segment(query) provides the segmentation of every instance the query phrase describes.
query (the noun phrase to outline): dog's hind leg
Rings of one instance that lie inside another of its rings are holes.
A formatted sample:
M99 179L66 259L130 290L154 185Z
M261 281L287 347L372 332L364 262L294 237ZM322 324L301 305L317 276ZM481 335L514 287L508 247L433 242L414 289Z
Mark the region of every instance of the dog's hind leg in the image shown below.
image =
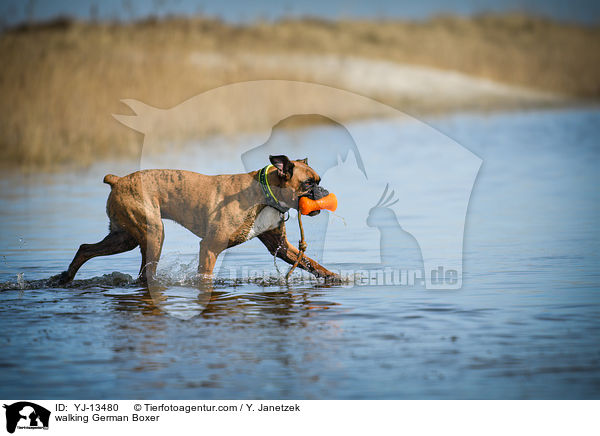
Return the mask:
M147 283L148 279L154 278L160 257L164 240L164 225L159 215L157 219L149 220L144 233L140 235L140 248L142 256L142 261L139 273L139 280L144 283Z
M114 190L108 200L108 214L111 221L111 225L124 230L136 240L140 247L142 259L138 280L144 284L155 275L162 248L164 237L164 228L158 204L150 197L140 194L141 201L128 201L127 197L122 195L115 195Z
M58 278L58 282L62 284L72 281L77 272L84 263L92 258L99 256L104 256L116 254L132 250L139 244L131 235L126 232L121 230L112 231L100 242L93 244L82 244L76 254L67 271L63 272Z

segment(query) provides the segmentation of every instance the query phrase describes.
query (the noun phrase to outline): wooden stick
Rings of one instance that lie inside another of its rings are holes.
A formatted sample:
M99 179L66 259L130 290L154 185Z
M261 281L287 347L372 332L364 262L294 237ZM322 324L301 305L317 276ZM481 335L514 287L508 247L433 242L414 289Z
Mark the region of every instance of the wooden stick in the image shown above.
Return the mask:
M307 247L305 240L303 227L301 217L302 213L298 210L298 220L300 231L301 238L299 242L299 253L297 258L295 262L289 270L285 278L287 283L290 276L301 260Z

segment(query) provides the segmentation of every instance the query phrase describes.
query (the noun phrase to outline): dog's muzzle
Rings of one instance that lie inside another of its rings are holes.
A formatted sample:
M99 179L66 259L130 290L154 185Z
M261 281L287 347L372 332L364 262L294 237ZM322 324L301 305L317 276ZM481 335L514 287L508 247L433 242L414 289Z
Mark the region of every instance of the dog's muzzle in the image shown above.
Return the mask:
M303 197L307 197L313 200L318 200L328 195L329 195L329 191L328 191L324 188L315 184L310 190L307 194L303 195ZM319 214L321 210L317 210L312 212L311 212L307 215L311 216L315 216Z

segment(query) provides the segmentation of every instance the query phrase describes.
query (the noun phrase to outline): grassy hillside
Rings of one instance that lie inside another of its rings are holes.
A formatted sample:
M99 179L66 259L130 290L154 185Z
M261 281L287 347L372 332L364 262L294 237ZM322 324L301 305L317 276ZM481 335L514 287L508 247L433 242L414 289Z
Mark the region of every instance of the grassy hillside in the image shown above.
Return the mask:
M213 53L234 59L238 54L336 54L420 65L456 71L491 80L589 99L600 98L600 27L586 28L516 15L471 18L445 17L422 22L384 21L330 21L303 19L238 26L203 18L151 20L130 24L93 24L64 20L12 29L0 35L0 145L5 165L27 169L48 168L63 164L87 165L98 159L110 157L131 157L140 152L141 136L114 121L110 113L127 113L119 99L134 98L165 109L210 88L238 81L269 78L312 80L310 69L291 71L268 67L232 64L226 68L221 64L191 62L195 53ZM419 102L409 101L403 110L419 109ZM379 95L380 99L397 106L398 100Z

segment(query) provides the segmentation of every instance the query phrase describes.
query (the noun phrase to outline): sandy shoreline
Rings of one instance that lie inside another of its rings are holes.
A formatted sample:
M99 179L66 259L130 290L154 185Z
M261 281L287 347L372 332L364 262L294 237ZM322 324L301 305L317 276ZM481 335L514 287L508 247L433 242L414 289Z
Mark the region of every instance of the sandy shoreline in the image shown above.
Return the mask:
M444 70L423 66L351 56L329 54L325 55L297 54L237 54L229 55L213 52L197 52L191 54L189 59L192 64L204 69L219 71L252 70L262 70L266 78L275 74L287 76L297 75L306 77L308 81L347 90L388 103L397 109L426 114L470 109L497 110L519 108L557 106L573 101L572 97L559 93L539 91L525 87L505 84L449 70Z

